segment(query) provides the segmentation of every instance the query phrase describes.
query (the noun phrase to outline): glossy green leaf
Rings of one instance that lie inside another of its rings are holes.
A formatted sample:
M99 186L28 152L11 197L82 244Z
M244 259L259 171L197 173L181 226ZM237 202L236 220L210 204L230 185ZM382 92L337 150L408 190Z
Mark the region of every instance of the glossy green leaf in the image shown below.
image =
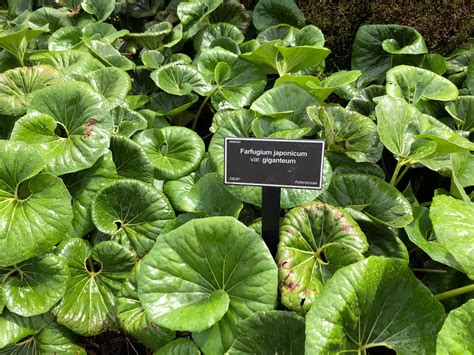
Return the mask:
M48 255L29 260L10 268L0 269L0 279L3 276L2 286L3 296L6 306L10 311L25 317L33 316L45 313L51 309L63 296L66 290L66 282L69 277L69 272L67 267L63 260L54 254L48 254Z
M130 137L138 131L143 130L147 128L147 122L145 118L139 113L124 106L118 106L110 111L114 123L113 134L119 136Z
M112 44L102 42L97 40L86 40L85 43L93 54L95 56L101 61L105 63L108 66L113 66L126 71L131 70L135 68L136 64L124 56L111 45Z
M259 44L263 44L274 41L279 40L283 43L288 46L292 46L296 45L296 34L299 33L299 30L293 26L286 24L276 24L278 25L271 26L262 31L257 34L256 40ZM325 44L320 42L322 33L312 33L313 37L313 42L306 43L306 41L297 44L300 45L305 45L312 44L317 45L322 47ZM301 39L308 39L304 35Z
M49 7L41 7L33 12L29 17L28 22L29 26L33 29L42 28L47 25L51 33L56 32L59 28L71 26L71 21L68 17L66 13L57 9Z
M288 73L295 72L311 67L321 62L329 55L331 51L329 49L312 46L300 46L290 47L276 46L280 53L283 59L283 64L278 70L280 76Z
M314 97L304 90L294 84L285 84L269 90L268 90L251 104L251 109L261 115L276 118L286 118L295 123L300 127L313 127L314 125L308 117L305 107L317 104L318 102Z
M458 91L455 85L445 78L428 70L405 65L401 65L389 70L386 74L386 89L389 96L405 99L409 103L415 105L420 101L436 100L441 101L450 101L456 99L458 95Z
M110 235L112 240L116 241L128 249L135 250L139 256L142 256L151 249L156 239L167 222L175 217L173 211L169 202L165 196L153 187L137 180L126 180L117 181L108 185L97 193L93 201L91 213L94 224L101 232Z
M412 242L427 254L434 260L438 262L464 272L465 271L462 267L456 260L447 248L437 240L429 215L429 209L421 206L413 206L414 216L414 221L405 227L405 230L411 242Z
M151 251L143 260L142 270L139 279L139 296L150 320L165 327L177 330L204 331L214 325L211 329L203 334L194 334L194 338L200 338L201 342L209 338L209 332L222 330L224 334L218 344L214 344L213 352L223 353L230 347L236 330L237 322L260 310L271 310L276 306L277 276L276 265L263 241L255 232L231 217L211 217L202 219L195 219L160 237Z
M371 118L375 120L375 109L376 103L373 99L377 97L382 96L386 94L385 86L377 85L372 85L357 92L357 93L349 102L346 107L348 110L354 111Z
M37 174L44 168L44 162L34 149L24 143L0 140L0 266L3 267L12 265L44 253L58 242L62 240L69 229L72 216L72 209L70 203L70 196L62 180L49 174Z
M474 260L473 256L474 252L474 203L462 201L449 196L440 195L434 197L430 211L430 217L432 221L437 240L446 248L447 248L454 258L463 268L470 278L474 280Z
M111 152L108 152L98 159L96 163L91 167L71 174L63 175L62 178L68 189L72 197L73 218L72 223L73 228L77 237L83 237L93 230L94 226L92 222L90 212L92 200L98 191L103 187L118 178L112 158Z
M152 26L145 31L140 33L129 33L128 37L136 40L142 46L147 49L151 50L155 50L161 47L163 41L173 30L173 25L169 22L165 21L156 24Z
M163 186L163 191L170 201L174 209L178 211L184 212L187 205L191 205L191 202L187 203L186 198L187 200L190 190L194 187L201 177L199 173L195 171L187 175L175 180L166 181Z
M413 220L411 205L402 194L396 188L377 177L365 174L350 173L346 174L335 175L329 188L328 192L337 204L342 207L348 207L362 212L375 221L388 226L400 228L405 226Z
M179 3L177 7L177 15L183 26L183 30L185 31L185 38L192 38L198 31L209 23L209 15L223 3L223 0L188 0Z
M278 73L278 67L277 67L279 52L277 45L281 45L283 42L280 40L271 40L273 41L266 42L254 49L253 51L241 54L241 58L242 58L255 64L264 67L268 72L273 73Z
M326 151L324 156L328 159L331 166L334 171L334 174L347 173L360 173L372 175L385 179L385 173L383 169L378 165L373 163L359 163L350 158L346 154L341 153Z
M279 267L279 277L282 303L288 308L303 314L307 312L326 283L338 269L363 259L368 247L365 235L349 214L342 209L319 202L310 202L295 208L286 214L280 228L280 240L276 259Z
M273 25L282 24L288 24L297 27L303 27L305 20L303 14L293 0L259 0L252 14L253 19L253 23L257 30L261 31Z
M15 57L20 63L23 67L25 64L25 57L28 50L28 46L31 41L40 35L49 30L47 26L39 28L34 29L30 29L26 24L23 24L8 30L3 30L0 34L0 48L3 48Z
M232 39L235 43L239 44L243 42L245 38L242 32L234 25L227 23L222 22L220 23L212 24L202 30L195 36L193 41L194 47L197 52L206 50L210 48L213 42L221 38Z
M83 44L83 34L80 28L71 26L60 28L51 35L48 40L48 49L51 51L63 51L73 49L79 49Z
M37 63L48 64L59 70L63 76L67 76L76 74L80 74L84 75L90 72L104 67L103 64L88 53L78 50L69 50L65 51L57 51L51 52L51 51L34 54L29 58Z
M57 318L58 323L65 326L80 335L87 336L96 335L110 329L116 322L114 311L116 300L116 296L136 261L133 253L113 241L101 242L92 247L84 239L71 239L60 244L56 253L67 262L71 276L67 284L66 294L58 306L54 308L53 312Z
M122 177L140 180L148 183L152 183L154 179L154 167L148 157L140 146L129 138L118 136L113 136L111 140L110 149L112 151L112 155L117 174Z
M467 355L474 352L474 332L472 326L474 322L474 300L470 300L460 307L450 312L445 322L438 335L436 353L440 355L444 354L449 355L460 354Z
M414 29L410 27L397 25L365 25L360 27L355 36L352 53L352 69L361 70L367 78L381 84L385 79L385 72L393 66L396 59L400 60L402 55L413 56L427 53L428 51L422 36Z
M150 102L148 107L154 111L160 116L174 116L185 111L189 108L195 103L196 103L199 97L194 94L183 95L183 96L172 95L165 92L161 92L157 94L150 97Z
M30 102L32 93L55 83L59 82L59 74L57 70L48 65L39 65L31 67L24 67L12 69L0 74L0 113L7 115L19 116L25 113Z
M221 3L218 8L211 13L209 17L209 21L213 24L218 23L228 23L238 27L241 31L245 32L248 28L250 24L250 16L244 5L238 0L230 0Z
M8 345L14 344L25 337L36 334L46 327L50 319L47 315L42 315L31 317L24 317L11 313L7 310L4 310L2 314L0 314L0 329L3 329L0 333L0 351Z
M152 73L151 77L158 87L170 94L182 96L183 95L188 95L193 91L201 95L206 95L211 89L209 85L204 78L193 66L179 63L172 63L161 67Z
M112 44L119 38L125 36L130 32L128 30L124 29L117 31L114 26L108 23L102 22L91 22L82 27L83 37L91 39L93 38L97 39L98 38L103 42Z
M134 139L143 149L153 163L155 170L155 177L165 180L172 180L177 179L188 174L196 169L204 156L205 148L202 139L193 131L184 127L171 126L158 129L149 129L139 133Z
M179 338L167 344L161 348L154 352L154 355L200 355L201 353L196 345L192 340L184 338Z
M257 138L268 137L277 132L292 130L295 130L299 128L297 124L285 118L281 118L277 119L263 116L264 117L259 117L255 119L252 123L252 130L254 134Z
M163 63L165 59L163 55L157 50L147 50L145 49L140 52L140 58L142 61L145 67L153 69L155 69L159 68L162 63Z
M364 260L339 270L328 282L306 317L306 354L313 354L345 352L346 353L361 353L375 347L383 347L394 350L399 354L434 354L436 345L436 336L444 320L444 309L431 293L412 273L404 260L372 256ZM344 298L340 295L344 289Z
M461 96L457 98L457 99L446 104L445 108L448 113L453 117L456 122L457 127L462 130L469 131L474 131L474 96Z
M115 0L82 0L81 6L86 12L95 16L98 21L103 21L107 19L112 13L115 8Z
M312 106L307 108L308 115L316 124L322 124L322 137L325 139L327 150L343 153L357 162L377 162L382 156L383 145L380 140L376 124L369 118L358 113L347 110L340 106L330 105L324 107Z
M137 277L140 273L141 267L141 260L135 266L127 279L123 284L120 292L117 297L117 304L116 308L119 325L129 334L133 336L149 348L155 350L163 346L174 338L175 333L166 329L159 327L154 323L148 321L145 311L138 297L138 284Z
M49 87L34 94L28 109L28 114L17 121L11 136L12 140L28 142L43 157L46 163L46 170L57 175L73 172L91 167L101 155L107 151L112 131L112 120L106 109L106 102L92 90L88 85L75 82L67 82Z
M120 69L114 67L110 67L97 70L87 74L83 80L90 85L100 94L108 100L110 109L112 109L122 104L131 88L131 82L130 78L126 72Z

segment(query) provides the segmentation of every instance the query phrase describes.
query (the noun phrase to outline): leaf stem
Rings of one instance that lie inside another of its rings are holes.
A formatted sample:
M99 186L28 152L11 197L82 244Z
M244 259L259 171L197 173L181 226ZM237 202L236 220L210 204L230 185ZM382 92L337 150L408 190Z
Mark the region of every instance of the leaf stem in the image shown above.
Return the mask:
M474 283L470 285L454 289L446 292L440 293L436 295L435 296L437 300L442 300L460 295L471 292L474 292Z
M90 270L89 271L93 273L95 273L95 269L93 263L93 262L90 257L87 260L88 265Z
M396 181L401 168L402 168L403 164L404 163L400 160L396 162L398 163L397 164L394 171L390 181L390 185L394 186L396 185Z
M446 270L434 269L415 268L414 268L412 268L412 271L417 272L435 273L444 273L448 272Z
M411 167L410 163L409 165L408 163L401 172L397 178L395 182L394 186L397 186L400 182L404 176L408 171Z
M212 95L213 95L216 90L217 89L213 89L205 98L199 107L195 117L193 121L192 128L192 130L195 130L197 123L202 111Z

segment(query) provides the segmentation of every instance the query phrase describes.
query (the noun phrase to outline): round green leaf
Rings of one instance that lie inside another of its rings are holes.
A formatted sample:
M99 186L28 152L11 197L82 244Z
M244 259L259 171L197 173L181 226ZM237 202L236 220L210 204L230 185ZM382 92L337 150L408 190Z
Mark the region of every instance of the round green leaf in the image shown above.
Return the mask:
M188 174L196 169L204 156L205 148L203 141L194 131L184 127L171 126L158 129L149 129L139 133L134 139L144 150L154 165L156 178L166 180L170 180L177 179Z
M45 6L40 8L36 10L29 16L28 21L29 26L34 29L44 27L42 26L48 25L49 31L52 33L59 29L59 28L71 26L71 21L68 17L66 13L57 9Z
M33 92L54 84L59 81L59 74L57 70L48 65L40 65L31 67L24 67L12 69L0 74L0 113L7 115L18 116L26 113Z
M154 179L154 170L153 165L141 147L136 143L127 137L113 136L111 139L111 143L110 147L117 174L122 177L140 180L148 183L152 183Z
M280 240L276 259L279 267L279 273L281 296L282 303L288 308L304 314L309 310L317 295L324 287L326 283L338 269L363 259L368 247L366 237L352 217L342 209L318 202L311 202L295 208L286 214L280 228Z
M73 228L77 237L83 237L93 230L94 226L92 222L90 213L92 201L98 191L103 187L118 178L117 173L112 158L111 152L108 152L98 159L96 163L90 168L69 174L63 175L62 178L68 189L72 197L73 218L72 223Z
M303 27L305 20L304 15L293 0L259 0L257 3L252 14L254 26L260 31L261 31L273 25L282 24L288 24L297 27Z
M58 323L63 325L80 335L87 336L96 335L112 328L115 323L115 298L120 289L123 282L127 277L136 261L133 253L115 242L111 241L101 242L92 247L84 239L71 239L61 244L57 250L58 255L67 262L71 276L67 284L67 290L59 305L54 308L53 312L57 318Z
M376 104L373 99L376 97L385 95L386 93L385 86L377 85L372 85L370 86L358 91L356 95L350 100L346 107L349 110L357 112L363 115L374 119L375 113L375 108Z
M98 38L103 42L112 44L114 42L119 38L125 36L130 32L128 30L124 30L117 31L114 26L108 23L100 22L90 22L82 28L83 37L91 39L94 38Z
M290 73L298 72L312 67L322 62L331 52L329 49L320 47L310 46L302 46L286 47L277 45L276 47L280 53L283 59L283 64L277 63L277 69L280 75L281 76Z
M68 231L72 217L71 198L62 180L49 174L37 174L44 168L44 163L35 150L23 143L8 141L0 141L0 267L9 266L42 254L64 238Z
M455 100L448 103L445 107L450 116L454 118L459 129L467 131L474 131L474 96L460 96Z
M233 326L226 331L231 333L237 321L259 310L272 310L276 302L277 273L276 266L267 248L261 238L253 231L231 217L210 217L202 219L195 219L160 237L151 251L143 260L142 271L139 277L139 296L150 320L169 329L195 331L204 331L221 320L224 326Z
M37 153L41 154L46 162L46 170L57 175L78 171L92 166L100 156L106 152L109 145L112 128L112 119L105 109L106 104L103 99L93 92L88 85L75 82L67 82L48 87L34 94L29 107L29 113L16 122L10 139L27 142L36 149Z
M200 355L201 353L194 342L192 340L184 338L179 338L171 342L154 352L154 355Z
M48 49L51 51L63 51L73 49L78 49L83 43L82 35L83 34L80 28L71 26L60 28L51 35L48 40Z
M221 38L232 39L238 44L242 43L245 38L242 32L234 25L227 23L222 22L220 23L212 24L202 30L195 36L193 41L194 47L197 52L206 50L210 48L212 42L216 40Z
M43 52L37 54L33 54L30 58L32 60L44 64L48 64L59 70L62 75L65 76L76 74L86 74L90 72L104 67L104 65L88 53L78 50L69 50L65 51Z
M103 21L107 19L111 15L115 8L115 0L82 0L81 6L86 12L95 16L98 21Z
M402 194L396 188L377 177L365 174L350 173L346 174L335 175L328 190L329 195L333 198L333 202L342 207L348 207L362 212L372 219L385 225L400 228L405 226L413 220L411 205ZM361 189L362 185L365 188Z
M149 348L156 350L172 340L175 336L174 332L168 330L164 328L159 327L154 323L149 322L138 296L138 284L137 277L140 273L141 267L141 260L135 266L127 279L123 284L120 292L117 298L117 316L120 327L133 336Z
M405 65L400 65L388 71L386 75L386 86L387 94L392 97L403 98L409 103L415 105L420 101L436 100L441 101L450 101L456 99L458 95L458 91L455 85L445 78L433 72L428 70Z
M156 112L157 115L162 116L174 116L185 111L189 108L195 103L196 103L199 97L192 93L188 95L176 96L178 95L172 95L165 92L161 92L157 94L150 97L150 102L148 107L152 110Z
M241 31L245 32L250 24L250 18L249 14L244 5L238 0L229 0L221 3L218 8L211 13L209 17L209 21L213 24L218 23L228 23L238 27Z
M135 63L130 60L124 56L118 51L111 44L102 42L97 40L85 40L85 43L89 49L97 58L103 62L108 66L113 66L126 71L134 69L136 67Z
M300 127L313 127L314 125L308 117L306 111L306 107L318 104L318 101L306 91L294 84L289 83L274 88L267 91L257 99L253 103L250 108L260 115L275 118L286 118L295 123Z
M152 69L156 69L159 68L164 61L164 56L157 50L147 50L145 49L140 52L140 58L142 61L145 67Z
M428 52L427 48L423 39L419 32L410 27L397 25L365 25L360 27L355 36L352 53L352 69L361 70L368 80L374 80L378 83L383 83L385 79L385 72L393 66L396 59L400 59L401 55L407 55L410 57L417 55L424 54Z
M114 123L113 134L118 136L131 137L136 131L147 129L147 122L145 118L139 113L128 108L124 106L118 106L110 111Z
M314 354L343 352L350 353L361 353L375 347L384 347L395 350L399 354L434 354L436 345L436 336L444 320L444 312L443 307L423 284L412 273L404 260L372 256L364 260L339 270L328 282L311 308L306 318L306 354ZM340 296L343 289L344 295Z
M140 33L130 33L126 36L136 40L141 45L146 49L155 50L161 47L163 41L167 35L173 31L173 25L169 22L165 21L156 24L152 26L145 31Z
M470 300L460 307L450 312L445 322L438 335L437 344L437 354L442 355L450 355L459 354L467 355L474 352L474 330L472 326L474 323L474 300Z
M187 64L183 64L178 62L165 65L154 71L150 76L159 88L170 94L182 96L190 94L193 91L204 97L211 89L211 88L202 75L192 66Z
M197 172L193 172L187 175L175 180L166 181L163 186L163 191L170 201L174 209L178 211L184 212L186 206L192 203L186 203L190 190L194 187L201 177Z
M146 252L150 250L165 224L175 217L172 208L165 196L153 187L137 180L121 180L113 183L100 190L93 201L91 214L93 222L102 233L109 234L115 241L128 248L136 251L139 256L143 256Z
M452 197L444 195L434 196L430 211L430 217L432 221L437 240L451 253L454 258L463 268L466 272L469 278L474 279L474 250L472 246L474 245L474 203L458 200Z
M2 330L0 333L0 351L8 345L14 344L25 337L39 333L43 329L45 328L50 321L50 317L47 315L42 315L31 317L24 317L11 313L7 310L4 310L2 314L0 314L0 329Z
M208 19L210 14L220 6L223 2L223 0L187 0L189 1L180 2L177 7L177 15L183 26L183 30L186 32L185 37L186 39L191 38L203 27L205 27L208 23Z
M86 75L83 81L92 86L95 90L109 101L109 106L111 109L122 104L131 88L131 80L126 72L118 68L112 67L108 67L91 72Z
M69 277L68 267L62 259L53 254L48 255L29 260L17 265L12 269L0 269L0 273L3 273L3 283L2 287L3 295L7 308L14 313L27 317L44 313L50 310L56 302L62 298L66 289L66 282Z
M383 145L380 140L376 125L370 118L335 105L329 105L324 107L314 106L308 107L307 111L310 118L317 123L322 124L322 136L325 140L326 144L328 150L343 153L357 162L370 162L375 163L382 157Z
M334 171L334 174L349 173L360 173L372 175L385 179L385 173L383 169L378 165L374 163L370 163L364 162L360 163L353 160L343 153L332 152L326 150L325 155Z
M264 354L283 354L304 355L304 339L305 325L304 318L291 312L277 311L267 311L265 312L258 312L245 320L239 325L239 334L236 338L232 346L227 353L230 354L247 354L251 353Z

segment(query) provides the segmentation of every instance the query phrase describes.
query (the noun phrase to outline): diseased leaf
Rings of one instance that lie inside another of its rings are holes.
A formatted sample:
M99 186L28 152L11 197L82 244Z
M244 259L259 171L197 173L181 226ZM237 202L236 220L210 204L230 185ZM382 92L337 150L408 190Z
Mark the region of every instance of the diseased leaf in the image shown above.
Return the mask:
M280 228L280 238L276 260L279 267L279 277L282 303L288 308L302 314L307 312L326 283L338 269L363 259L368 247L365 235L349 214L342 209L319 202L309 202L293 209L285 215Z
M330 279L310 310L306 318L306 353L311 354L344 352L349 353L357 353L375 347L384 347L395 350L399 354L434 354L436 346L436 336L444 320L444 312L443 307L430 292L410 271L404 260L373 256L341 269ZM341 297L341 290L344 290L344 297Z

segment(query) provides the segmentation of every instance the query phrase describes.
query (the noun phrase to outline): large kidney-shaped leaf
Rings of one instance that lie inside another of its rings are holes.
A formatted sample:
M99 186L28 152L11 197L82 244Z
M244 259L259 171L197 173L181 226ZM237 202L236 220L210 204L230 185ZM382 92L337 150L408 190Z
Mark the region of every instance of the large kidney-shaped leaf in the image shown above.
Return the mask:
M108 185L100 191L98 193L92 203L92 219L97 228L102 232L111 236L113 240L128 248L136 251L140 257L150 250L165 224L175 216L170 204L166 197L152 186L137 180L121 180Z
M352 111L354 111L371 118L374 119L375 113L375 108L376 104L373 99L377 97L382 96L386 94L385 86L379 85L372 85L358 91L351 99L347 105L346 108Z
M152 162L155 168L155 175L158 179L171 180L177 179L188 174L196 169L204 156L205 148L204 143L200 137L193 131L184 127L171 126L158 129L149 129L142 132L135 136L134 139L144 150Z
M430 292L412 273L404 260L372 256L364 260L339 270L329 281L306 316L306 354L336 353L340 352L351 353L362 353L374 347L384 347L395 350L399 354L434 354L436 345L436 336L444 320L444 312L443 307ZM341 289L345 293L341 297Z
M304 355L304 345L305 325L304 318L291 312L277 311L267 311L265 312L258 312L242 322L239 326L239 334L236 338L232 346L227 353L230 354L247 354L251 353L264 354L283 354Z
M223 0L187 0L179 3L177 7L177 15L182 24L186 39L191 38L203 27L205 27L209 22L209 15L219 7L223 2Z
M237 110L215 115L218 119L214 123L218 128L211 141L209 148L210 157L213 163L217 168L217 172L220 177L224 177L224 141L225 137L249 137L251 132L252 123L255 119L255 115L252 111L246 110ZM304 202L315 200L329 185L332 177L332 171L329 163L325 160L323 167L323 177L322 190L296 189L283 188L281 191L281 199L280 203L282 208L292 208ZM227 185L227 189L239 200L259 206L262 204L262 195L260 187L246 186L237 186Z
M147 128L147 122L145 118L139 113L128 108L124 106L118 106L111 110L110 113L113 119L114 124L113 133L115 135L129 137L138 131L143 130Z
M465 269L468 276L474 280L474 203L458 200L452 197L444 195L440 195L434 197L430 211L430 217L432 221L437 240L446 248L447 248L457 262Z
M185 111L195 103L196 103L199 97L195 94L190 94L181 96L169 94L165 92L161 92L157 94L150 97L149 109L153 110L159 116L174 116Z
M254 25L260 32L271 26L279 24L288 24L297 27L303 27L305 20L304 15L293 0L259 0L252 14Z
M460 307L451 311L446 320L438 335L436 354L441 355L469 354L474 353L474 330L472 326L474 323L474 299L467 302Z
M212 24L200 31L194 38L193 43L194 47L198 52L207 50L213 46L212 44L217 40L222 38L231 39L236 42L235 43L239 44L243 42L245 38L243 34L237 26L223 22L219 22L221 23Z
M140 273L141 267L141 260L135 266L127 279L123 284L120 292L117 297L117 304L116 308L119 325L129 334L133 336L149 348L156 350L172 340L175 336L174 332L168 330L164 328L158 327L155 323L149 322L138 296L138 284L137 277Z
M142 270L138 278L139 284L139 296L150 320L169 329L202 332L215 325L210 331L195 335L203 343L214 333L222 333L219 342L213 346L212 352L224 353L231 345L238 322L257 311L271 310L276 306L277 286L277 269L272 257L262 239L252 230L231 217L210 217L201 219L195 219L168 233L160 236L149 254L143 259Z
M98 57L97 58L108 66L113 66L121 69L126 71L134 69L136 67L135 63L124 56L111 44L96 40L91 40L85 39L85 43L94 56Z
M117 174L122 177L140 180L149 183L153 183L154 177L154 167L148 157L140 146L129 138L118 136L113 136L111 139L111 143L110 147Z
M86 240L74 238L64 242L57 248L57 254L67 262L70 272L70 277L65 295L59 304L53 310L58 322L78 334L86 336L96 335L110 329L116 322L114 314L115 298L120 289L123 282L127 277L135 262L134 254L114 241L100 242L92 248Z
M421 35L414 29L410 27L397 25L365 25L360 27L355 36L352 53L352 69L361 70L368 80L374 80L378 83L383 83L385 79L385 72L393 66L396 60L401 60L400 58L404 55L411 57L415 55L424 54L428 52L426 45Z
M11 268L0 268L0 279L3 279L2 286L3 298L8 309L17 314L27 317L45 313L51 309L64 295L69 274L67 266L62 259L53 254L49 254L35 259L31 259Z
M152 72L151 77L158 87L159 87L164 91L170 94L182 96L183 95L187 95L194 91L200 95L206 95L211 89L211 88L202 75L191 65L180 63L179 62L165 65Z
M71 198L62 180L49 174L37 174L44 168L44 162L33 148L20 142L0 141L0 266L3 267L12 265L41 254L45 252L64 238L70 226L72 218Z
M102 155L107 151L112 133L112 119L106 110L107 105L103 99L95 93L88 85L75 82L66 82L64 83L48 87L34 94L28 109L29 114L17 121L11 136L12 140L22 141L26 142L36 149L37 153L42 155L46 163L46 170L57 175L78 171L92 166L97 160Z
M300 127L313 127L314 125L308 117L305 107L318 104L318 101L306 91L295 84L289 83L274 88L267 91L251 104L251 109L261 115L276 118L286 118L294 122Z
M48 65L39 65L31 67L24 67L12 69L0 74L0 113L8 115L17 116L25 114L33 92L41 89L47 86L57 83L59 79L59 74L57 70Z
M276 259L279 267L279 273L281 296L282 303L289 308L303 314L309 310L317 295L323 289L325 284L339 268L353 263L363 259L368 246L365 236L357 224L348 213L342 209L319 202L310 202L291 210L285 217L280 228L280 240Z
M458 91L455 85L445 78L433 72L428 70L405 65L400 65L388 71L386 75L386 89L389 96L401 98L405 99L409 103L415 105L421 100L424 101L432 100L443 101L450 101L456 99L458 95Z
M369 118L358 113L347 110L340 106L330 105L323 107L313 106L307 108L308 115L316 123L322 126L322 136L326 142L328 150L343 153L357 162L376 162L381 158L383 147L378 134L376 124Z
M328 193L331 197L330 202L333 202L342 207L348 207L362 212L372 219L385 225L400 228L405 226L413 220L411 204L408 201L396 188L375 176L365 174L353 173L335 175L329 188Z
M34 29L30 29L28 25L22 24L17 26L12 29L7 30L3 30L0 36L0 48L3 48L14 56L19 62L23 67L25 64L25 57L28 50L29 43L35 38L48 30L48 26L46 26Z
M97 192L103 187L118 178L112 158L112 154L108 152L98 159L96 163L90 168L73 173L64 175L62 177L72 197L73 217L72 224L76 237L83 237L88 233L93 230L94 226L92 222L90 213L92 201Z
M458 128L467 131L474 131L474 96L460 96L455 100L451 102L447 103L445 107L446 111L453 117L457 124Z
M151 50L155 50L160 48L165 37L173 31L173 27L170 22L164 21L165 22L158 23L152 26L145 31L140 33L129 33L127 36L134 39L138 42L145 48Z

